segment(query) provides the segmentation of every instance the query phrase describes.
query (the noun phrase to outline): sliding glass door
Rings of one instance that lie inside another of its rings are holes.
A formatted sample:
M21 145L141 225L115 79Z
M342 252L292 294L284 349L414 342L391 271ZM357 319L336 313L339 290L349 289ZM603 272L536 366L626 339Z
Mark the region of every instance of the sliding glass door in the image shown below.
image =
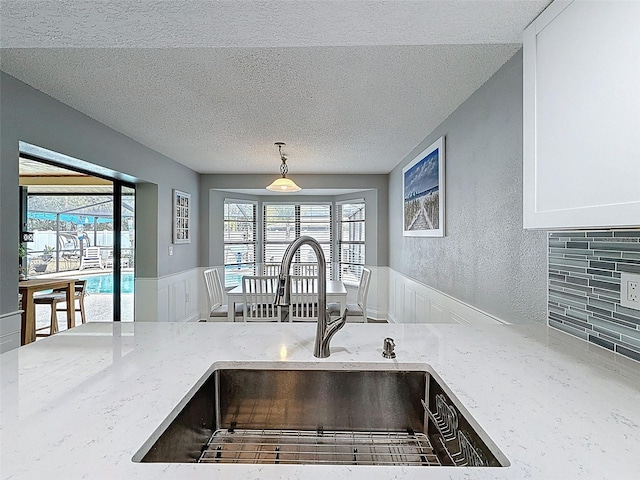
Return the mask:
M134 321L135 219L135 185L99 176L87 170L80 170L22 152L19 161L21 197L21 273L30 278L70 277L86 281L84 304L88 321ZM40 309L36 327L48 326L49 318L44 309Z

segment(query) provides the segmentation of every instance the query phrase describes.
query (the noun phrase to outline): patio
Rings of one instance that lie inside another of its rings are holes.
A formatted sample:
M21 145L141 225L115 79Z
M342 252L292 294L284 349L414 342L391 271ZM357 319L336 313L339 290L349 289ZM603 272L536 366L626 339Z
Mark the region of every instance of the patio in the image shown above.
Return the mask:
M89 250L99 246L99 261L102 266L111 267L113 262L114 234L114 225L113 198L111 194L85 194L71 193L67 195L57 196L45 193L30 193L27 201L26 224L27 229L31 234L31 239L24 244L25 250L24 259L21 263L24 272L31 277L38 275L59 272L69 272L83 268ZM122 204L122 230L120 237L122 252L121 264L125 268L134 267L134 197L128 197Z
M111 322L113 309L113 296L110 294L87 294L85 297L85 305L87 320L89 322ZM47 306L38 305L36 309L36 328L49 327L50 323L50 308ZM122 294L122 310L133 311L133 294ZM64 312L59 312L58 318L59 332L67 330L67 325ZM81 320L80 313L76 312L76 325L81 325ZM121 320L124 321L133 321L132 317ZM47 337L37 337L38 341ZM61 307L67 304L60 304Z
M40 275L36 278L52 278L61 277L88 280L87 291L84 300L87 322L113 322L113 294L109 291L112 284L112 269L91 268L84 270L74 270ZM128 322L134 319L133 268L124 268L122 272L123 276L123 292L121 298L121 321ZM50 326L50 307L46 305L37 305L36 310L36 329ZM59 331L67 330L67 323L63 312L58 312L58 319ZM80 313L76 311L76 325L81 325ZM58 308L66 308L66 303L61 303ZM37 337L41 339L45 337Z

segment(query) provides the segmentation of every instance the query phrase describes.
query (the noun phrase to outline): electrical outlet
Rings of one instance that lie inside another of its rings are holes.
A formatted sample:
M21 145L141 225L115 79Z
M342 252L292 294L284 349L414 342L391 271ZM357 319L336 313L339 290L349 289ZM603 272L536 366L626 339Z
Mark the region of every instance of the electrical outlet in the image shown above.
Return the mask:
M173 250L173 246L169 246L168 249L168 254L169 256L173 256L174 251Z
M640 310L640 274L621 273L621 305L626 307Z

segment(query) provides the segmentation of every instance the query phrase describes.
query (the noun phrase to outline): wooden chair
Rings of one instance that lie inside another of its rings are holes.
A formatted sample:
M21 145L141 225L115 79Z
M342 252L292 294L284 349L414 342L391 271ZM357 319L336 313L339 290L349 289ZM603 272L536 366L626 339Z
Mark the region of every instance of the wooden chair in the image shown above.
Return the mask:
M319 307L318 303L317 276L308 276L290 275L291 297L291 302L289 308L289 322L315 322L318 318L318 311Z
M357 294L357 304L347 304L348 316L363 317L363 322L368 323L367 310L367 298L371 274L371 270L367 268L363 268ZM328 307L330 315L340 315L340 305L336 303L331 303Z
M104 267L101 256L100 251L100 247L86 247L84 250L82 259L81 261L80 270L87 268L97 267L103 269Z
M49 336L59 332L59 328L57 318L57 312L67 312L66 301L66 294L65 290L57 289L51 293L34 296L34 305L49 305L51 309L51 318L49 326L36 329L36 336L41 337ZM74 312L80 312L81 320L82 324L86 323L86 315L84 302L84 298L86 294L86 280L79 280L75 282L74 303ZM48 329L50 333L37 333ZM58 307L61 303L66 305L63 307ZM69 323L66 328L72 328ZM76 301L78 302L76 306Z
M209 304L209 318L226 318L228 315L228 305L223 303L224 299L224 292L218 269L209 269L204 272L205 281ZM234 319L243 315L243 304L235 304Z
M242 280L243 298L244 302L243 309L243 317L245 322L252 321L275 322L280 321L281 314L281 310L279 306L274 305L274 301L278 280L278 276L243 276Z

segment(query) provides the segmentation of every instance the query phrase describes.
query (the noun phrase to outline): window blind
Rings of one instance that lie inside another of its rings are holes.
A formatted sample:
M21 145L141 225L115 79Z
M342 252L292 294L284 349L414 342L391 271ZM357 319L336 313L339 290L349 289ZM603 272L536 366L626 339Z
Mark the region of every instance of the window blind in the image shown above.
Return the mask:
M280 263L287 247L292 241L301 236L308 236L313 238L320 244L325 256L327 268L327 278L331 279L333 256L332 207L332 203L265 203L263 214L263 237L264 241L263 260L264 264ZM304 245L299 249L294 259L294 263L317 263L315 254L310 246Z
M224 283L227 287L235 286L240 284L243 275L255 275L256 241L256 233L257 229L256 218L256 206L255 202L231 200L225 199L224 206L224 268L225 272Z
M339 227L338 240L338 247L339 279L347 283L358 283L362 274L362 270L365 264L365 202L362 200L341 203L337 204L337 214Z

